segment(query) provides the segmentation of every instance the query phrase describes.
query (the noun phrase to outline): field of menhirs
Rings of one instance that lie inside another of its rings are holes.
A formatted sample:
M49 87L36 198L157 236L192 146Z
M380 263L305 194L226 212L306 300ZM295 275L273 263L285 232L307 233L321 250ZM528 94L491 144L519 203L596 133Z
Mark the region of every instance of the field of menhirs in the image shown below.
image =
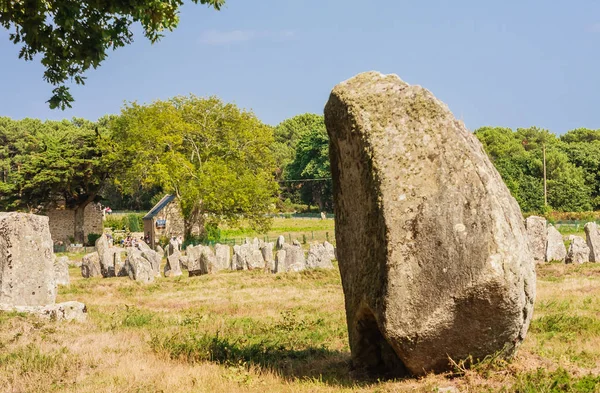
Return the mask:
M153 284L144 285L122 278L82 278L78 268L70 268L71 285L60 289L57 301L79 300L88 306L88 320L83 323L54 322L23 314L0 313L0 391L7 392L324 392L334 391L363 392L600 392L600 265L590 263L582 265L547 264L538 268L538 286L534 318L528 335L515 358L508 364L493 358L483 359L467 370L459 358L454 371L443 375L430 375L423 378L385 381L354 379L350 370L343 294L338 270L309 270L297 273L269 274L245 271L195 277L158 278Z

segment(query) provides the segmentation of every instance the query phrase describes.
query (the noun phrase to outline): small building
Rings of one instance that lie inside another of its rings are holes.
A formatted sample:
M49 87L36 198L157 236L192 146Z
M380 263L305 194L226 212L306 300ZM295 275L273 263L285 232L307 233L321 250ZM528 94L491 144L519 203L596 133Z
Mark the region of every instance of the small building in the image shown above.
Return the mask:
M178 201L174 195L167 194L143 217L144 227L144 234L149 236L150 240L150 245L155 246L161 237L165 237L169 239L173 236L184 236L184 221Z
M74 238L75 228L75 209L66 208L64 201L56 204L42 213L49 217L49 227L52 239L54 243L61 242L65 244L70 244ZM103 219L102 208L99 203L89 203L84 210L84 241L87 242L89 234L97 234L99 235L103 233Z

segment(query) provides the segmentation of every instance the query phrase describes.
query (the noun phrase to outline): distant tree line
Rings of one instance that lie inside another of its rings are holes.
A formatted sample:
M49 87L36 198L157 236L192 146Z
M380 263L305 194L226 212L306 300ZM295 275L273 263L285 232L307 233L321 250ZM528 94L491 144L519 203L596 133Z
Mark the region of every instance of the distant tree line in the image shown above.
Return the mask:
M104 117L95 122L79 119L67 121L14 120L0 117L0 210L42 211L60 202L75 211L75 239L83 241L83 211L89 203L101 201L115 210L149 210L166 192L177 195L184 215L187 232L207 233L224 223L237 226L242 218L256 229L266 229L271 223L265 214L299 205L315 207L320 211L333 211L331 174L328 154L329 142L322 115L302 114L286 120L274 127L262 123L253 113L224 102L215 97L201 98L191 95L145 105L127 104L118 115ZM524 213L573 212L600 210L600 130L576 129L558 137L548 131L535 127L514 130L498 127L481 127L475 133ZM543 171L543 150L546 154L547 206L544 200Z

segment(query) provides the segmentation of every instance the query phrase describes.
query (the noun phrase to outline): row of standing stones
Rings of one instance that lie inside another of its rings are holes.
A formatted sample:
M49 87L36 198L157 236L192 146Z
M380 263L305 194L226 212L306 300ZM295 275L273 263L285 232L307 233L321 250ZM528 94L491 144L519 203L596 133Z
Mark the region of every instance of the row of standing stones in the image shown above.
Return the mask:
M73 301L56 304L57 285L69 285L68 265L64 258L56 258L53 252L53 244L49 230L48 217L30 214L16 213L0 213L0 311L11 311L31 313L54 320L73 320L84 321L87 316L86 306L82 303Z
M330 141L330 158L333 181L337 253L344 294L353 372L387 376L419 375L450 370L454 359L482 359L490 355L511 358L524 338L532 317L536 281L534 260L519 207L473 134L454 118L448 107L422 87L409 85L396 76L370 72L356 76L334 87L325 109L325 121ZM52 246L46 223L30 217L2 215L0 224L0 303L53 304L56 291L52 261ZM127 253L132 275L156 275L156 258L152 250L138 249ZM296 269L302 266L299 250L291 245L282 245L275 258L274 269ZM253 242L237 248L230 265L236 268L254 266L260 251ZM105 266L88 261L84 263L83 274L94 275L113 268L117 276L123 269L115 257ZM208 252L195 248L191 251L205 256L191 260L188 249L187 264L195 271L210 271ZM26 234L8 222L15 219L32 221ZM106 255L117 251L99 246L98 261ZM168 265L180 259L173 253Z
M600 232L595 222L587 222L584 228L586 236L585 241L581 236L570 235L568 239L570 244L568 250L564 243L563 237L557 229L551 225L547 225L546 218L535 216L530 216L525 220L525 224L531 249L535 262L540 263L556 261L568 263L574 263L579 264L589 262L600 262Z
M149 284L161 275L160 267L163 256L167 254L167 262L164 268L164 277L182 276L182 269L188 270L190 277L215 273L225 270L261 270L274 273L297 271L314 268L330 269L334 268L332 261L335 257L335 247L328 242L311 244L307 256L298 241L287 245L283 236L279 237L276 243L266 243L256 238L252 240L246 239L245 244L233 246L233 257L230 246L216 244L214 250L207 246L188 246L184 254L179 249L179 243L175 241L170 243L167 252L159 247L154 251L146 243L140 242L134 247L123 248L110 246L106 236L101 236L96 242L96 251L84 256L80 266L83 278L126 276L133 280Z

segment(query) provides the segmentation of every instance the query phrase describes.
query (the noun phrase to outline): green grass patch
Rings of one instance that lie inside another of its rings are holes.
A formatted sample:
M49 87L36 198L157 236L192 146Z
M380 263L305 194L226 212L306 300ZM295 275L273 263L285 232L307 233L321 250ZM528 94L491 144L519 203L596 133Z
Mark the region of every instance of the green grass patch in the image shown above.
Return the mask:
M594 393L600 391L600 376L592 375L588 375L580 377L574 377L567 370L560 368L555 371L549 371L541 368L535 371L518 375L516 384L512 387L511 392L520 393Z

